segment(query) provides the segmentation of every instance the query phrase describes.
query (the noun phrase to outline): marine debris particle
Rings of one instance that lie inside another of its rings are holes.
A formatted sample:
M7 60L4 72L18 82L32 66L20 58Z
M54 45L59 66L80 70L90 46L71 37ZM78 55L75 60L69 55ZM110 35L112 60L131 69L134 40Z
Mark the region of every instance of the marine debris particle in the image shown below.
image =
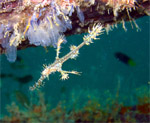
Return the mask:
M31 87L30 88L31 92L32 91L39 88L44 85L43 79L48 78L50 74L57 72L60 72L61 76L61 79L64 80L69 78L69 74L75 74L79 75L80 73L76 71L68 71L62 70L62 67L63 63L69 59L74 59L78 56L79 52L79 49L85 45L91 45L89 44L94 42L92 41L97 39L96 37L102 34L103 30L102 30L103 28L101 24L95 24L92 29L91 31L89 28L88 32L89 34L84 36L83 38L83 42L77 46L72 45L70 48L70 52L61 58L59 58L60 48L61 42L62 44L64 40L62 35L61 37L60 35L60 37L57 44L56 56L55 61L51 64L47 66L48 65L44 65L44 69L41 74L41 76L37 82Z
M133 0L1 0L0 3L0 52L6 54L7 58L10 62L14 62L16 60L17 54L16 56L17 49L23 48L29 46L27 45L34 46L38 46L40 45L44 47L50 45L56 48L58 39L63 33L75 34L78 33L86 32L89 25L94 24L95 21L102 23L107 29L108 32L111 24L119 22L119 18L123 24L123 28L126 30L124 22L125 20L129 20L134 22L136 27L138 27L133 19L130 14L130 12L135 11L139 12L142 17L145 13L149 15L149 9L145 9L140 3L147 3L148 0L137 1ZM122 14L118 15L119 14L125 10L128 17ZM99 19L94 18L95 15ZM74 17L77 16L78 20Z

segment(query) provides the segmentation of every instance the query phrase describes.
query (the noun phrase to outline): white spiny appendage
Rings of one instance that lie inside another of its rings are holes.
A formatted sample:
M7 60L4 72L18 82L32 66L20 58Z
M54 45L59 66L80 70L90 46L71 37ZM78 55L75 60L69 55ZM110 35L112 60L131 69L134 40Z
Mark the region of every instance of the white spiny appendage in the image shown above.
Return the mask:
M51 72L51 70L45 65L43 65L44 69L41 74L44 76L46 76L48 79L48 77Z
M79 54L79 50L75 50L78 48L74 45L71 45L70 48L71 52L72 50L72 55L70 57L71 59L75 59Z
M69 74L63 71L61 71L61 80L64 80L69 79Z
M59 57L60 50L61 48L61 44L65 41L64 36L65 35L61 35L58 40L57 44L56 55L56 59L60 58Z
M80 72L74 71L67 71L61 70L63 71L60 71L62 78L61 76L61 80L64 80L69 79L69 73L72 74L80 75Z
M60 63L55 63L57 64L47 65L49 66L44 65L45 68L44 69L42 72L42 76L46 76L47 77L52 73L54 73L58 71L58 72L61 71L62 64Z
M15 24L14 25L13 29L14 27L14 31L12 35L11 36L10 41L9 39L10 45L11 47L12 45L16 47L20 44L22 40L21 37L22 36L19 32L18 28L19 24L17 23Z
M102 29L103 29L102 25L100 24L94 24L92 29L91 32L89 28L88 31L89 34L83 37L83 39L86 45L90 45L89 44L94 42L92 42L93 38L95 41L97 38L96 37L100 35L103 31Z

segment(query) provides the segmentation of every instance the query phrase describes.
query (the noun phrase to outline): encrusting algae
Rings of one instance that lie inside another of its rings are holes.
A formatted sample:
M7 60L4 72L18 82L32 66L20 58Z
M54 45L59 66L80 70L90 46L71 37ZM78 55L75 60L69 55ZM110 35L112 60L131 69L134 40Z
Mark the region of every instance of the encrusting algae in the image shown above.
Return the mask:
M80 92L77 90L76 94L77 94L75 97L71 95L70 101L75 100L70 103L66 102L66 100L62 100L56 104L56 106L52 108L51 103L45 100L44 95L42 92L38 91L37 95L39 96L37 97L29 97L32 98L38 98L37 102L30 102L28 106L23 105L21 105L25 107L22 107L18 105L14 102L6 107L10 115L8 116L4 116L1 120L1 122L12 122L10 123L17 122L25 122L29 123L34 122L38 123L45 122L77 122L75 123L82 122L122 122L120 123L129 122L147 122L149 121L150 111L150 101L148 100L144 100L149 97L149 93L147 93L147 89L146 85L145 87L139 88L138 87L137 92L139 92L138 90L146 91L146 95L140 95L137 93L136 98L136 99L140 100L139 99L143 101L142 103L138 101L136 105L126 105L118 100L119 99L121 95L117 92L115 96L111 95L107 97L105 101L100 97L98 96L99 94L95 97L95 95L91 90L87 93L84 89ZM86 95L87 100L81 103L83 104L80 107L76 106L83 97L79 94L78 96L77 92ZM110 100L109 101L107 105L106 100ZM22 104L24 103L22 102L18 102ZM21 101L25 101L23 100L18 100ZM17 97L18 98L21 96ZM79 98L74 98L77 97Z

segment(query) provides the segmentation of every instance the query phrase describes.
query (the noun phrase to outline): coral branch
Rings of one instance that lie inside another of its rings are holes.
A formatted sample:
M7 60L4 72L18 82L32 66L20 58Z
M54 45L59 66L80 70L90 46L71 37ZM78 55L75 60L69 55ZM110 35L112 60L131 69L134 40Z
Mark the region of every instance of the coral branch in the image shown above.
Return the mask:
M62 32L66 35L78 34L79 33L88 32L87 28L97 22L102 23L106 27L117 23L121 23L125 21L132 21L137 18L147 15L150 15L150 6L149 8L150 0L2 0L0 3L0 53L6 53L8 49L2 45L5 39L10 41L10 37L12 42L19 42L14 45L17 45L17 49L23 49L27 47L37 46L38 45L47 46L51 45L55 46L55 42ZM14 26L17 22L19 25L19 30L15 30ZM43 37L43 41L39 40L44 35L52 34L47 37ZM35 24L39 28L35 32ZM45 26L47 26L50 25L51 28L45 29ZM40 37L36 41L37 36ZM5 36L6 39L2 38ZM2 35L6 33L7 35ZM46 21L48 24L45 24ZM34 36L32 36L33 34L34 32ZM46 40L51 39L48 41ZM8 34L9 31L9 36Z

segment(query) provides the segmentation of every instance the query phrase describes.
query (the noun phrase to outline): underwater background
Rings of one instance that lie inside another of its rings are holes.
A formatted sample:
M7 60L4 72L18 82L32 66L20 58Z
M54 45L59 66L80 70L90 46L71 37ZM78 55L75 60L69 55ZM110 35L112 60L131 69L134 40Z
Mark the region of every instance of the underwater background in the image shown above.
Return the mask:
M150 86L148 83L150 80L149 75L150 77L149 68L150 70L149 61L149 49L150 43L149 34L150 32L149 17L143 17L136 20L136 22L142 31L137 31L135 25L133 30L130 22L126 22L127 33L122 27L122 24L118 24L117 27L110 31L108 35L104 32L105 33L100 36L100 40L95 40L94 43L89 46L86 46L80 49L80 53L76 60L69 60L63 64L63 69L68 70L75 70L81 72L81 76L71 75L69 79L64 81L60 80L60 76L58 72L49 76L49 80L45 80L45 85L39 90L45 94L44 99L49 103L51 108L56 107L60 101L64 100L68 110L71 110L73 104L77 100L76 108L79 109L90 99L99 101L102 108L105 108L106 104L111 104L111 99L116 98L116 94L119 94L118 101L128 106L135 106L138 102L137 96L144 96L150 94ZM15 63L9 63L7 60L5 55L1 55L1 73L0 88L1 102L0 106L1 114L1 118L8 114L5 106L10 105L14 102L19 105L22 110L26 111L26 108L22 104L28 100L31 101L29 97L38 96L38 93L29 91L29 87L31 86L38 80L43 69L43 64L48 64L53 63L56 53L54 48L50 47L45 48L41 47L32 47L17 52L18 58ZM67 43L62 45L60 57L64 55L69 52L69 46L73 44L76 45L81 43L83 38L84 34L78 35L73 35L66 37ZM135 66L131 66L122 62L115 57L115 52L120 52L132 58L136 65Z

